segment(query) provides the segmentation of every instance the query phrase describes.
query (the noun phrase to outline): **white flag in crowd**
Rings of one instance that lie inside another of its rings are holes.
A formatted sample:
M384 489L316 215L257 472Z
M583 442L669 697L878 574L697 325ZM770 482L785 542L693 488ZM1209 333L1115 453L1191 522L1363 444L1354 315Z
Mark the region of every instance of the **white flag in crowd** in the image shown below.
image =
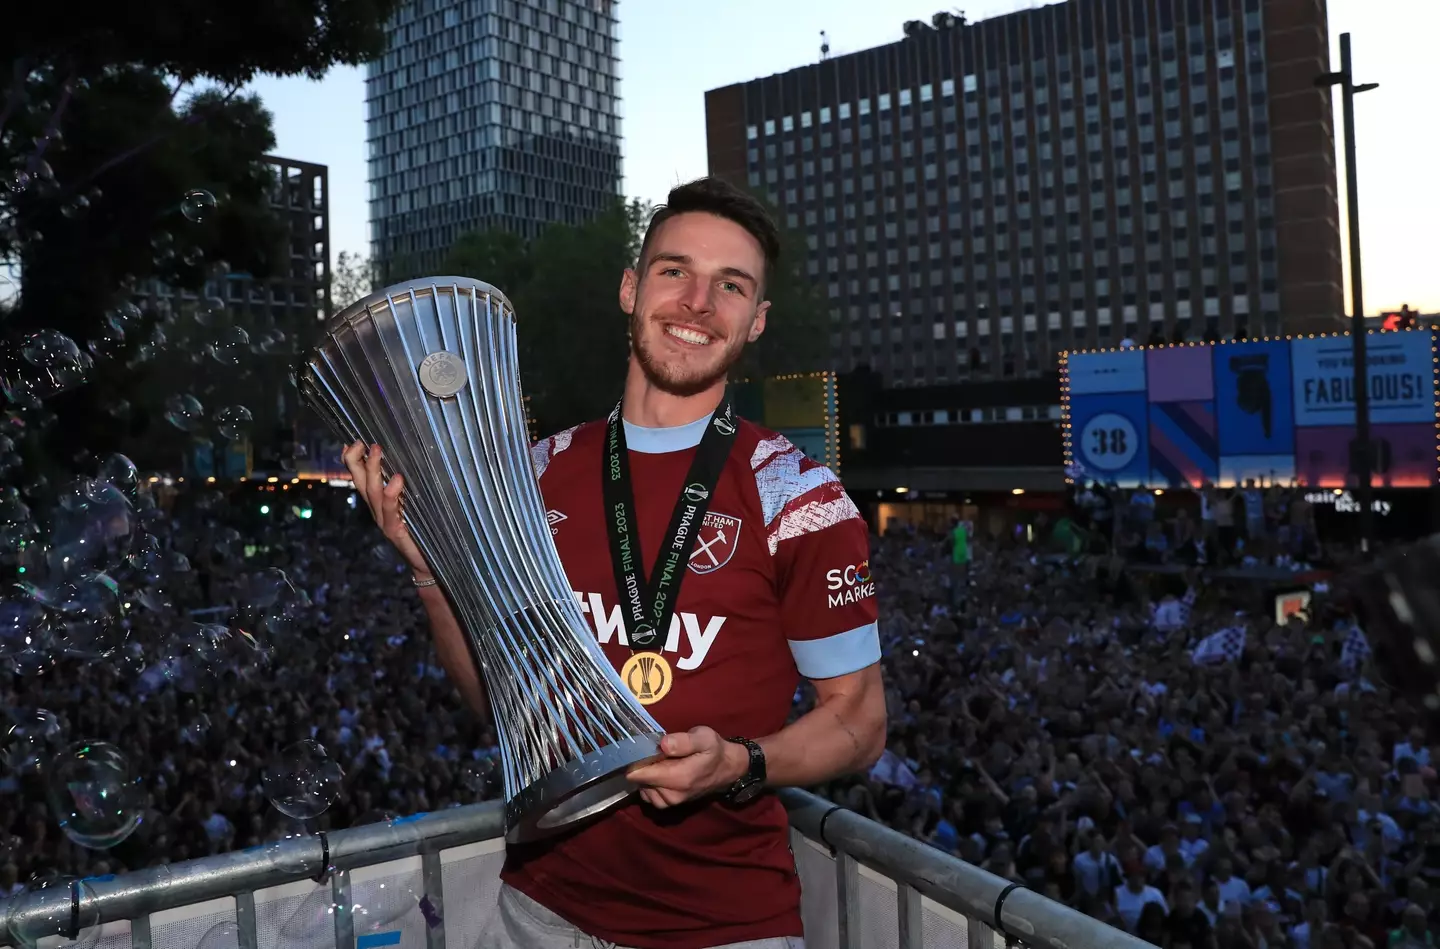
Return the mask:
M1192 661L1197 665L1214 665L1238 661L1245 648L1247 632L1244 626L1236 626L1223 629L1202 639L1192 652Z

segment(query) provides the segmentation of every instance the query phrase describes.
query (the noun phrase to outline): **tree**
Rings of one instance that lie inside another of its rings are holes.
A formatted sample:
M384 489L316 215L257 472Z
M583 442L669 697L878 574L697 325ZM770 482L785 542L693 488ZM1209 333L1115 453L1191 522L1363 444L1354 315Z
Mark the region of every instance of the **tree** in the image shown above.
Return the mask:
M182 391L197 378L216 385L216 362L197 374L190 360L207 341L189 313L149 312L136 319L108 320L135 290L157 280L174 288L197 290L220 269L265 277L289 265L281 228L267 205L274 178L260 159L274 146L269 117L258 100L237 93L257 73L322 75L331 64L365 62L384 50L383 24L400 0L278 0L240 7L211 0L163 0L143 7L89 11L81 18L61 7L37 7L0 34L0 264L19 266L21 291L6 314L7 350L14 353L17 337L43 329L57 330L83 347L89 339L101 342L86 384L46 403L60 418L56 448L63 459L76 444L106 451L124 438L165 431L162 406L134 398L144 391ZM10 390L45 392L48 379L35 380L34 367L12 357L0 370ZM120 431L104 408L127 396L133 406L129 431ZM215 196L213 210L202 200L184 208L190 190Z
M341 251L331 274L331 301L333 310L337 312L375 291L380 283L378 269L373 258L363 256L356 252Z

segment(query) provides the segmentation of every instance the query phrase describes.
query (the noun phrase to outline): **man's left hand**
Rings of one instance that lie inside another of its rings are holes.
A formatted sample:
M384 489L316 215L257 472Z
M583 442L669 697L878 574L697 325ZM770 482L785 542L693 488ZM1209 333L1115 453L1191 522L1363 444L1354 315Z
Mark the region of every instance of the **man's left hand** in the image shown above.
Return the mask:
M641 788L640 797L649 805L662 809L707 796L729 788L748 771L748 753L742 745L728 741L711 728L700 726L685 732L664 735L660 743L661 759L634 769L628 773L629 779Z

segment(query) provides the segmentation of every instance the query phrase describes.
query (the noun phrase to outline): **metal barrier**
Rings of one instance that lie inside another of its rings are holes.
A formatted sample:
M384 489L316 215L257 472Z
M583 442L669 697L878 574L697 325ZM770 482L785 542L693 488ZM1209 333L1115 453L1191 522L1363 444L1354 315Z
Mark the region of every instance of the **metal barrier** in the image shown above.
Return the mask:
M20 897L0 902L0 912L16 932L65 931L78 939L46 938L40 947L79 945L88 949L362 949L395 946L405 949L470 949L498 895L504 852L501 805L489 803L301 838L123 875L92 879L43 899ZM1149 944L806 792L793 789L780 792L792 824L792 844L802 882L803 914L808 949L1001 949L1015 945L1064 949L1145 949Z

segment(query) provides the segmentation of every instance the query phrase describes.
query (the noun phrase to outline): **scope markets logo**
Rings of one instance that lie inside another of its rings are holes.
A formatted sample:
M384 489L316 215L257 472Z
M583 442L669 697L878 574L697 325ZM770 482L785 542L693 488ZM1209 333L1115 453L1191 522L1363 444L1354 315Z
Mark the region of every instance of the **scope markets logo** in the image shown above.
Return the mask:
M859 564L829 570L826 575L828 593L827 604L831 608L852 604L862 599L874 596L875 590L868 559Z

